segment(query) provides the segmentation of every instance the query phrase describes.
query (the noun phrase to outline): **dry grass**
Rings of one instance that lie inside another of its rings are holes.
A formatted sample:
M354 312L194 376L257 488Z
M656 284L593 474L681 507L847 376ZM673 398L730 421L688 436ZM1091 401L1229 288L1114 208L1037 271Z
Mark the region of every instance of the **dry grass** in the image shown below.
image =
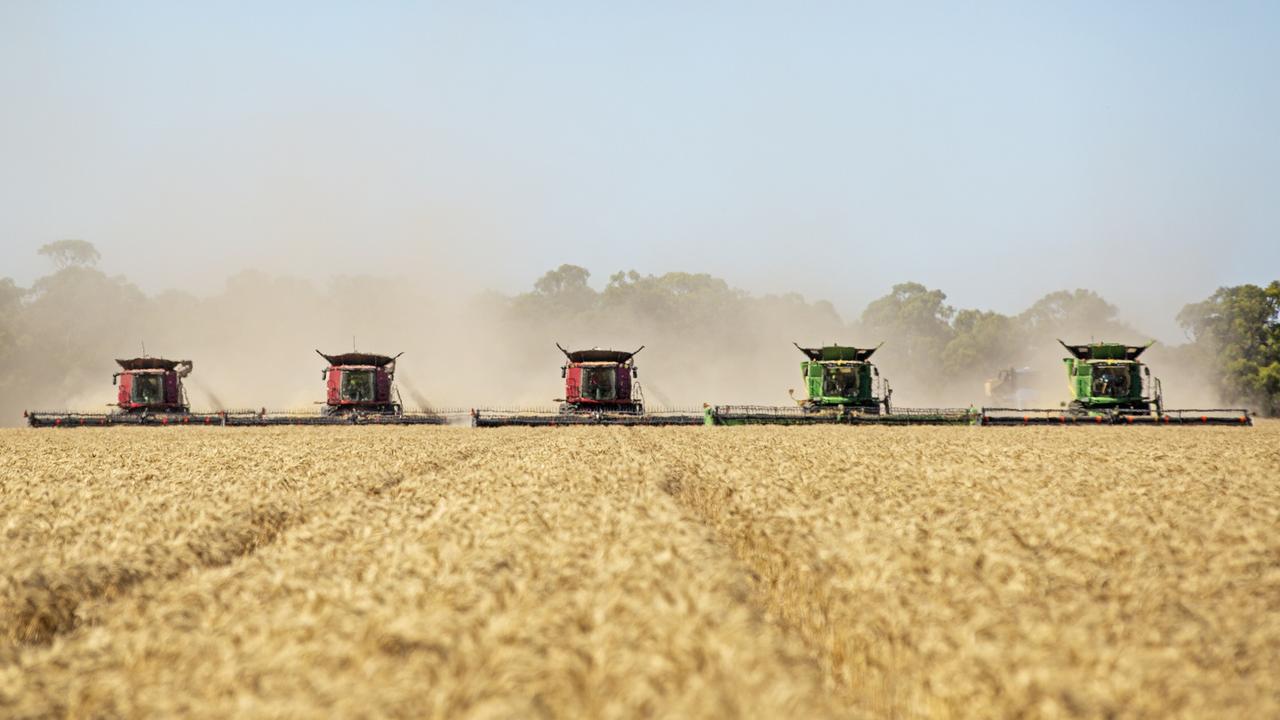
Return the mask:
M0 430L0 716L229 715L595 716L1275 716L1280 707L1280 423L1251 429L1117 429L833 428L471 430L454 428Z

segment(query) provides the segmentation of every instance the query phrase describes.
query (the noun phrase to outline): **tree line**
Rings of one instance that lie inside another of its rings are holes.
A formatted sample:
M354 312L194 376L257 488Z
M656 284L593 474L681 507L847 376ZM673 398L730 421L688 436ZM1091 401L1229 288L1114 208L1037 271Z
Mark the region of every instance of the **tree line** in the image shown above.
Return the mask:
M1142 342L1147 336L1120 320L1117 307L1086 289L1052 291L1016 315L953 307L942 290L911 282L899 284L847 320L829 302L808 300L798 294L754 295L709 274L673 272L658 275L618 272L596 290L587 269L567 264L543 274L527 292L511 295L489 292L462 303L427 297L407 278L338 277L321 284L251 272L231 277L223 291L204 298L176 290L147 295L124 276L109 276L97 268L101 255L88 241L65 240L40 247L52 271L24 288L8 277L0 281L0 422L13 425L22 408L58 408L67 397L102 385L103 360L138 353L133 338L152 338L161 350L213 357L235 369L297 356L298 348L358 335L396 346L411 334L428 335L433 343L416 352L421 358L441 345L469 348L475 372L495 379L492 384L464 384L442 388L431 377L417 381L438 393L472 394L489 403L526 391L512 366L529 367L526 392L540 398L549 384L542 368L552 361L553 343L626 347L642 344L661 349L642 359L659 404L718 401L774 402L788 381L778 379L779 369L799 364L791 341L884 344L876 359L882 369L893 368L896 387L920 398L974 398L974 388L1004 367L1033 366L1056 372L1057 338ZM1280 414L1280 283L1226 287L1176 313L1188 341L1152 350L1151 361L1158 374L1162 362L1187 367L1224 402L1271 415ZM222 384L237 387L246 381L227 372ZM429 375L452 373L445 359Z

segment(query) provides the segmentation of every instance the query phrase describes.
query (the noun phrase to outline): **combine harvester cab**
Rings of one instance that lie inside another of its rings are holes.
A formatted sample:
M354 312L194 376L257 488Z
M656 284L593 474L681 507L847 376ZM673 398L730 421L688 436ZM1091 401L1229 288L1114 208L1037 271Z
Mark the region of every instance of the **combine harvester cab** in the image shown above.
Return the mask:
M182 380L193 371L193 362L189 360L174 360L150 357L131 358L115 360L122 370L112 375L113 383L117 388L117 398L112 411L104 413L44 412L24 412L28 424L33 427L71 427L94 426L203 424L222 424L223 418L221 413L191 414Z
M1252 420L1247 409L1168 409L1164 407L1161 382L1138 357L1155 342L1140 345L1106 342L1072 345L1059 341L1071 356L1063 359L1072 400L1060 409L982 408L982 425L1144 424L1149 425L1185 424L1252 425Z
M329 363L321 375L326 383L326 399L323 409L324 414L330 416L343 416L359 413L400 415L403 409L397 393L393 398L393 383L396 359L401 355L393 356L359 353L347 353L336 355L328 355L315 351Z
M477 427L591 425L699 425L702 421L697 412L667 411L649 412L645 406L634 358L644 347L631 352L596 348L573 351L566 350L557 343L556 347L566 356L566 362L561 369L565 385L563 398L557 398L558 408L554 410L472 410L473 425Z
M248 411L228 414L226 424L235 426L287 425L380 424L406 425L411 424L447 424L446 415L425 409L405 411L394 381L397 360L403 353L393 356L356 352L329 355L315 350L328 363L321 376L326 386L326 396L319 413L310 412Z
M193 363L189 360L176 361L158 358L136 358L128 360L116 359L123 371L113 374L113 382L117 387L117 405L122 412L129 413L184 414L190 411L182 381L193 369Z
M793 343L808 358L800 364L807 395L805 399L795 399L797 406L785 407L732 405L704 407L704 422L708 425L785 424L972 424L975 416L967 409L896 408L891 404L892 388L869 359L880 346L868 348L833 345L816 348L806 348Z

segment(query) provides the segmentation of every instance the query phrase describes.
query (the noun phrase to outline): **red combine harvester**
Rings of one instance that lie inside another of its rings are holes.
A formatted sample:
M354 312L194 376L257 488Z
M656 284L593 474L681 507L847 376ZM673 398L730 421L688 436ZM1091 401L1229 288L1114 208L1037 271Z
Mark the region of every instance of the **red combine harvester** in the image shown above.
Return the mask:
M696 425L702 423L701 414L696 412L664 411L655 412L646 410L634 358L644 347L631 352L596 348L574 351L567 351L557 343L556 347L565 355L567 362L561 369L565 384L564 397L555 399L561 404L554 410L472 410L472 420L475 427L589 425Z
M562 376L565 380L565 398L559 400L562 404L559 409L561 413L584 413L607 412L639 414L644 413L644 405L638 382L633 385L633 380L639 376L633 358L644 346L632 352L597 349L569 352L557 344L568 361L562 368Z
M182 380L193 371L193 361L146 357L116 360L122 371L113 374L113 382L117 387L117 400L112 411L107 413L33 412L23 413L31 427L60 427L126 425L222 424L223 417L221 413L203 414L191 414Z
M335 355L327 355L317 350L318 354L329 363L322 375L326 382L327 394L323 411L325 415L337 416L359 413L400 414L403 410L397 393L393 399L393 383L396 360L403 352L394 357L354 352Z
M24 415L32 427L64 427L130 425L212 425L235 426L368 424L444 424L449 422L444 414L428 411L405 412L394 384L395 362L398 357L355 352L335 355L326 355L317 351L328 363L321 377L326 381L327 395L319 412L224 411L200 413L191 413L181 381L193 368L190 360L175 361L156 358L117 360L123 370L114 377L119 387L117 410L102 414L29 412Z
M315 350L328 364L321 373L326 385L326 398L319 413L265 411L227 413L226 424L233 426L282 425L383 424L447 424L447 418L441 414L425 410L405 412L394 382L396 361L403 353L393 356L356 352L329 355Z

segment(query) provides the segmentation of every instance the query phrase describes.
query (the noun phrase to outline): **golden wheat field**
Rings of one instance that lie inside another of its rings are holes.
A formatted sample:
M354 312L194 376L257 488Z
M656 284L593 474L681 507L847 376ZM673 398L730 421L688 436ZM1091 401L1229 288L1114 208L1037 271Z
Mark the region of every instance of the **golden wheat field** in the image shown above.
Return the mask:
M1280 715L1280 422L1248 429L1120 428L590 428L474 430L463 428L138 429L0 432L0 717L64 716L797 717L1259 717Z

